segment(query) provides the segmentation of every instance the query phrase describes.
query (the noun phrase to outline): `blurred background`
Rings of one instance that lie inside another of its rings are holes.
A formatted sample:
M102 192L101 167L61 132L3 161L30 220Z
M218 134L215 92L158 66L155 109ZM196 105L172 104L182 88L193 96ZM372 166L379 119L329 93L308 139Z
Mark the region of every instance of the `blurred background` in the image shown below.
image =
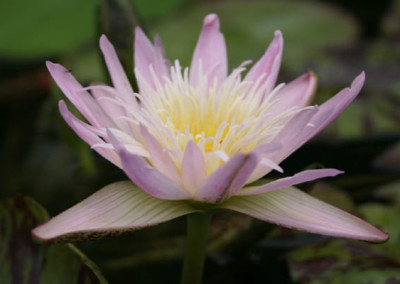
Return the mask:
M105 33L116 47L127 72L134 83L132 55L133 27L139 24L150 36L161 35L169 59L179 59L183 65L188 65L205 15L211 12L218 13L227 44L230 70L245 60L257 60L265 51L277 28L283 31L285 46L279 82L287 82L310 69L316 73L319 83L314 103L321 103L349 84L364 69L368 78L361 94L330 126L282 164L286 176L307 168L324 167L337 168L347 173L339 177L302 185L302 189L328 202L362 217L392 234L390 240L381 245L323 237L279 228L232 212L222 211L214 216L205 273L205 283L400 283L400 4L399 0L364 1L326 0L269 1L221 0L215 1L185 0L0 0L0 283L105 283L106 279L111 283L178 283L181 269L185 227L185 219L181 218L158 226L108 240L78 243L74 246L63 244L37 245L30 240L30 228L70 207L110 182L127 179L121 171L97 155L67 127L58 112L57 101L64 97L45 68L45 59L58 62L69 68L82 84L110 81L98 47L99 36Z

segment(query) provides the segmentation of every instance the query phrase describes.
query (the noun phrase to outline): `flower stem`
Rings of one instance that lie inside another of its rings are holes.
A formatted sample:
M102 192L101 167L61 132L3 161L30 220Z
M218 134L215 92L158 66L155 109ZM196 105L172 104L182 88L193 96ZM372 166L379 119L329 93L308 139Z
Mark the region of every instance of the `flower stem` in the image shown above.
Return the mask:
M198 213L192 213L187 216L187 230L186 249L181 281L181 284L200 284L202 280L203 270L206 253L206 247L209 228L212 214L209 212L200 212Z

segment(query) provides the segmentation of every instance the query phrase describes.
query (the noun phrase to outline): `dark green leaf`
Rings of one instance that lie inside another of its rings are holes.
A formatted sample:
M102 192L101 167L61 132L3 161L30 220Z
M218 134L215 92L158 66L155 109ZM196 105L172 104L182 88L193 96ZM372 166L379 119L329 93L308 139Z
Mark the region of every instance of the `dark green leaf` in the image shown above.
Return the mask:
M0 275L1 283L33 283L50 284L57 283L61 284L80 283L107 283L95 264L93 263L75 247L70 244L65 245L59 244L47 245L34 243L31 234L31 229L47 220L48 216L44 209L31 198L22 196L17 196L0 202Z

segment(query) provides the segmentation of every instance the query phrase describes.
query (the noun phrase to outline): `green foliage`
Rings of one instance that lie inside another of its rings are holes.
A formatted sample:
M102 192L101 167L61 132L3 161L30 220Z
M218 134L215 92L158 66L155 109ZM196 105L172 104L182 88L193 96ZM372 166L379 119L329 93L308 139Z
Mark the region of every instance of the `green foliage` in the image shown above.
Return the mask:
M95 8L97 4L97 0L87 0L83 1L79 0L39 0L35 1L13 0L2 0L1 4L0 15L1 22L0 27L0 53L7 54L14 57L26 57L43 56L48 57L55 54L68 51L79 46L83 42L94 40L95 33Z
M48 216L45 210L31 198L22 196L16 196L16 197L0 201L0 275L1 283L36 283L49 284L58 283L62 284L77 283L107 283L95 264L93 263L74 246L70 244L38 244L33 241L30 232L32 228L48 220Z
M297 249L291 252L287 256L291 274L294 280L300 283L321 284L333 284L346 283L359 284L366 283L377 284L398 283L400 280L400 229L398 225L399 208L395 207L376 204L368 204L360 206L359 210L365 219L373 224L377 225L390 234L390 238L385 244L371 244L364 242L337 239L310 246Z
M339 46L350 43L354 40L357 34L357 26L351 17L337 10L315 3L288 1L254 1L250 2L238 1L222 1L215 3L198 4L191 9L183 11L178 15L173 15L169 19L152 26L152 31L160 33L166 46L167 54L171 59L179 58L185 65L189 64L193 49L201 28L202 20L207 13L217 13L221 21L221 28L226 37L231 69L237 66L242 62L249 59L255 60L263 54L268 44L272 40L274 31L278 29L282 30L285 40L285 51L283 65L295 70L302 66L304 62L316 56L320 56L324 46L331 45Z

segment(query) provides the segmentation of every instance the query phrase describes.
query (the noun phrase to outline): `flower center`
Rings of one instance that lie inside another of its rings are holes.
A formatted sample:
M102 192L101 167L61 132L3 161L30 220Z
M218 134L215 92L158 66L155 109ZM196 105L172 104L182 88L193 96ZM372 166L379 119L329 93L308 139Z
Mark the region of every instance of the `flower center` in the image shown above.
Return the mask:
M274 93L279 89L279 85L271 94L266 94L261 83L262 77L256 82L242 81L240 76L244 69L243 67L236 68L222 83L214 79L211 83L206 73L195 87L189 83L188 68L182 70L177 60L171 70L171 78L163 78L163 82L158 81L154 74L155 88L144 88L138 96L143 107L141 114L135 115L137 120L145 125L150 131L166 149L183 153L189 140L193 140L204 153L217 153L223 161L239 152L248 152L254 149L257 145L267 143L272 140L273 136L280 131L290 117L299 110L298 108L289 110L274 116L270 110L275 106Z

